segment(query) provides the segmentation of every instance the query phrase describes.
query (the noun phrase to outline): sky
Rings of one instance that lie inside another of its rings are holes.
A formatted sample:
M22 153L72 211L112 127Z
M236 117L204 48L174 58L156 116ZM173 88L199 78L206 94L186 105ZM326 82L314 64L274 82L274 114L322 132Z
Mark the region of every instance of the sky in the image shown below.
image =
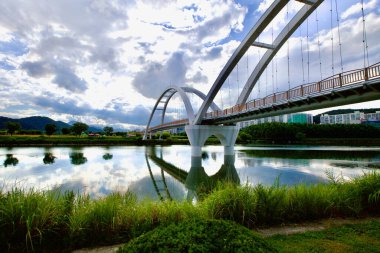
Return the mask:
M45 116L66 122L79 121L100 127L109 126L122 130L142 129L146 125L153 106L165 87L172 85L193 87L207 94L217 76L241 41L272 2L272 0L255 1L239 0L182 1L140 0L38 0L34 1L2 0L0 4L0 116L19 118L33 116ZM290 40L279 52L259 81L250 98L260 97L306 83L326 78L337 72L361 68L366 64L374 64L380 61L380 0L364 0L364 6L368 60L363 46L363 26L360 0L326 0L294 34ZM215 100L219 106L225 108L234 104L241 89L264 50L251 47L232 73ZM276 18L259 38L261 42L270 42L303 4L291 0L289 5ZM168 119L181 118L181 101L175 97L168 110ZM345 106L345 108L365 108L380 107L380 100L367 103ZM201 102L190 96L195 109Z

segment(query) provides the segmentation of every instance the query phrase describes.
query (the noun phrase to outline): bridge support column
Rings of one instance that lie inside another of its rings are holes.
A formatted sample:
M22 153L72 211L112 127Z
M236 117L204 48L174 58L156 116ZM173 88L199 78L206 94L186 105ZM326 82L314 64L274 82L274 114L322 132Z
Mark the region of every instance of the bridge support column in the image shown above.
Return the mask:
M231 163L231 161L234 161L234 148L235 142L239 132L239 126L221 126L199 125L186 125L185 129L191 145L191 167L201 167L202 165L201 163L202 159L200 159L202 155L202 148L209 137L213 135L217 137L220 141L224 147L225 163Z

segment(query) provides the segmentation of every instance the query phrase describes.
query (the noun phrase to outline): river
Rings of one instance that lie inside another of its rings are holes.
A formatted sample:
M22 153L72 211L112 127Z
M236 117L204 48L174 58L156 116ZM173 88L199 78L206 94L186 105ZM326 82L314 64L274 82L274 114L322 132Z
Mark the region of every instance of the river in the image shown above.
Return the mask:
M151 147L139 146L82 147L26 147L0 148L0 188L4 192L16 187L27 189L44 190L49 190L57 188L61 190L73 190L79 193L87 193L94 198L106 195L116 191L123 192L130 190L140 198L158 199L166 194L175 199L185 199L188 194L188 189L184 182L191 165L190 146L181 145ZM236 153L234 166L241 184L258 184L271 185L278 179L281 184L291 185L295 184L325 182L329 174L349 179L372 170L378 170L380 166L380 147L364 147L298 146L265 146L259 147L235 146ZM206 173L211 176L217 173L221 167L224 159L222 146L207 146L203 148L202 164Z

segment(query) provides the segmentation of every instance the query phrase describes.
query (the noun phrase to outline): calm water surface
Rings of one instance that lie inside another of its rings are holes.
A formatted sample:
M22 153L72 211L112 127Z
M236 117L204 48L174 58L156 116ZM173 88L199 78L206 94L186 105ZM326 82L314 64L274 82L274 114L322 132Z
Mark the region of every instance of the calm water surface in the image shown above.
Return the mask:
M184 199L188 191L184 183L187 173L190 169L190 146L177 146L157 146L153 148L136 146L90 147L77 148L67 147L54 147L50 148L34 147L0 148L0 188L6 191L16 186L26 188L43 189L47 190L57 188L64 190L68 189L89 194L93 197L106 195L116 191L124 192L128 189L136 193L141 198L147 198L157 199L163 187L169 191L172 198L179 199ZM347 178L351 178L362 174L367 171L380 169L380 147L326 147L314 146L306 147L302 146L254 147L236 146L235 167L242 184L254 184L261 183L267 185L273 184L278 176L281 184L315 183L326 180L326 170ZM202 163L206 173L211 176L218 172L223 163L223 146L205 146L203 154ZM173 170L170 164L178 168Z

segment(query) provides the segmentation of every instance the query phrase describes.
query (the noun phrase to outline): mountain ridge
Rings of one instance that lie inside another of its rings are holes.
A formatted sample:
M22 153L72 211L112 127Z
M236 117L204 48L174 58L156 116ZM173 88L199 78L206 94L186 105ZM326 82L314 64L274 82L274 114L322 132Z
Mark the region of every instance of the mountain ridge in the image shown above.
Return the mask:
M23 130L37 130L44 131L45 129L45 125L48 124L53 124L57 126L57 130L59 131L63 128L69 128L73 125L63 122L64 121L56 121L48 117L44 116L33 116L22 118L17 119L1 116L0 117L0 129L5 129L6 127L6 122L16 122L20 123L22 131ZM89 125L89 127L88 131L95 132L101 132L103 131L99 128L92 126Z

